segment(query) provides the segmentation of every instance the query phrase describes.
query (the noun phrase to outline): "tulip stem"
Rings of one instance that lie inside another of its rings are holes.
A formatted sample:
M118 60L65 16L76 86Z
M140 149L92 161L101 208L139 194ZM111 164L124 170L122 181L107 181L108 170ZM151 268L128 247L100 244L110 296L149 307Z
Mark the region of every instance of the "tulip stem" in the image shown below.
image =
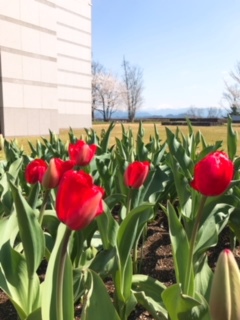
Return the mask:
M132 188L130 188L128 189L127 204L127 216L131 210L132 202Z
M57 319L60 320L64 320L63 310L62 305L63 307L63 290L64 274L66 261L67 253L67 249L70 237L72 233L72 230L67 227L63 236L61 248L60 246L60 260L58 272L58 279L57 283L58 289L57 291L58 297L57 311L56 309L57 315Z
M192 265L193 267L193 257L194 249L196 241L197 235L199 229L203 214L203 210L207 197L203 195L202 196L199 208L196 216L192 234L191 235L190 243L188 260L187 264L186 273L185 284L183 288L184 288L184 294L185 292L188 296L189 294L189 288L191 276L191 272L193 272Z
M136 239L136 241L134 245L133 252L133 273L136 274L138 273L138 239Z
M44 195L42 205L40 209L39 217L38 221L39 220L40 225L42 225L42 224L44 213L46 206L49 194L50 194L51 189L46 189Z
M33 290L34 280L33 276L32 276L28 278L28 313L30 314L32 312L33 306Z

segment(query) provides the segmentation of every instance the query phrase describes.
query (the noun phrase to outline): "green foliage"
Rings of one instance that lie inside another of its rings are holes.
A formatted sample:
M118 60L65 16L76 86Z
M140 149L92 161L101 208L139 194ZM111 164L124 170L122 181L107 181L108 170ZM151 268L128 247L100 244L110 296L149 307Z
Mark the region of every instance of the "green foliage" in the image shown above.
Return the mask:
M166 138L163 142L155 123L152 135L148 139L143 125L140 121L136 136L131 129L121 123L121 135L114 138L114 144L110 145L116 124L112 123L98 135L93 129L85 129L85 136L79 137L90 144L98 145L97 153L90 165L81 169L91 174L95 184L102 186L106 192L104 213L83 230L70 232L58 219L55 210L57 190L44 190L40 183L30 186L25 180L25 168L33 158L42 158L48 163L53 158L69 159L68 152L69 143L74 143L79 139L70 127L68 135L69 141L65 142L49 130L49 139L43 137L34 144L29 141L30 155L26 155L16 141L4 141L5 159L0 165L0 287L10 298L21 320L62 320L74 318L74 303L81 301L83 306L82 319L127 319L137 304L141 304L156 320L167 320L193 319L210 320L208 304L213 274L208 264L207 251L218 244L219 235L226 227L230 227L234 237L240 240L240 194L239 179L240 159L237 155L237 134L229 117L227 128L227 145L229 158L235 162L235 179L224 195L203 199L200 194L191 188L190 183L193 178L195 164L210 153L222 148L222 140L209 144L200 131L195 132L189 120L185 133L178 128L174 132L166 127ZM159 213L161 209L167 216L175 269L176 283L168 287L150 276L136 273L138 262L139 240L148 225ZM138 189L130 189L125 185L124 173L128 165L135 161L149 161L151 165L149 174L143 186ZM47 264L45 279L41 285L36 271L44 258ZM104 284L105 279L113 279L115 293L111 300ZM40 213L44 213L42 223L38 223Z
M42 141L41 143L38 139L35 147L29 140L29 146L31 150L31 155L30 153L31 158L42 158L46 160L48 163L51 158L61 158L64 160L67 158L68 154L68 143L63 143L59 137L50 130L49 131L49 140L43 137L42 136Z
M133 275L132 282L132 286L133 292L139 304L143 305L156 320L161 320L168 319L167 312L164 305L162 300L161 295L166 288L161 282L146 275L137 274Z
M81 319L86 320L90 320L94 319L99 320L103 319L110 320L121 320L112 303L109 296L106 291L104 284L101 279L94 271L88 270L85 275L86 281L85 287L87 291L86 297L86 303L83 310Z
M53 251L52 251L49 262L43 287L42 302L42 318L46 320L55 320L66 319L74 319L73 292L73 278L71 262L68 254L66 252L66 262L65 267L63 271L63 283L61 288L59 278L63 265L62 260L64 251L65 243L66 226L60 223L58 230L57 236ZM61 301L58 299L61 298Z

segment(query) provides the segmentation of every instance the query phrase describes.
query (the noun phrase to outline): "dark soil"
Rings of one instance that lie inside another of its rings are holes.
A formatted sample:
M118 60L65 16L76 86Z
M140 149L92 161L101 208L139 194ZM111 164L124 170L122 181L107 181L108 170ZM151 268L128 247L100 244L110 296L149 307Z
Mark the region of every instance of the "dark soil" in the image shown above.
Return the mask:
M142 258L141 273L149 275L165 284L167 287L175 282L175 275L170 240L168 232L168 227L167 220L164 214L160 214L158 218L148 225L147 233L145 241L143 243ZM219 253L225 248L230 248L230 239L229 230L226 228L220 236L219 243L215 248L209 251L209 264L214 269ZM4 293L0 291L0 320L18 320L17 315L11 303ZM140 306L137 306L136 310L129 315L129 320L145 320L154 319L149 313ZM111 280L106 281L106 286L111 296L114 291L114 287ZM81 305L76 305L75 320L81 320ZM238 245L234 253L238 263L240 264L240 248ZM43 264L39 271L39 275L43 280L46 266Z

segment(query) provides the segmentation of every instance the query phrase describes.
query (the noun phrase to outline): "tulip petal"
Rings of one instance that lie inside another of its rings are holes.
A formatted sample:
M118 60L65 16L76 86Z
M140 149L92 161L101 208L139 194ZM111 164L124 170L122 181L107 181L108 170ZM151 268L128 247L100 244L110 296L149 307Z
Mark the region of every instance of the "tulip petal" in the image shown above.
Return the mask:
M25 172L25 178L28 183L33 184L40 182L41 184L44 175L48 167L47 163L44 160L40 159L35 159L27 165Z
M92 177L83 171L75 171L71 170L66 172L63 176L59 185L56 202L56 209L58 217L61 221L67 225L70 229L75 230L79 230L84 228L91 223L94 218L99 215L103 213L103 207L102 198L104 193L103 189L94 185L93 182Z
M128 166L124 174L124 181L127 186L130 187L138 189L139 188L143 185L149 173L150 165L151 164L147 161L143 162L137 161L135 161Z
M92 160L96 152L97 148L97 146L95 145L88 145L85 141L81 140L79 140L74 144L70 144L69 147L69 151L68 149L70 159L76 163L76 165L83 166L89 165L89 164Z
M226 191L230 184L234 174L234 165L233 163L224 152L217 151L210 154L197 163L194 169L194 180L190 183L191 187L206 196L217 196L221 194Z

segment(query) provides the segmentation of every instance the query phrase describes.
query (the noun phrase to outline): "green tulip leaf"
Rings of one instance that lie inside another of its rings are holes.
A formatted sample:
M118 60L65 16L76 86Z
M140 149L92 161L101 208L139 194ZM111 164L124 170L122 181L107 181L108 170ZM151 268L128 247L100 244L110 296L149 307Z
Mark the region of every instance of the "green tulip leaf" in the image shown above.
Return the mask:
M191 175L190 172L192 172L193 168L193 162L187 153L185 148L184 147L178 140L174 134L167 128L166 127L167 141L170 153L168 154L173 157L174 157L179 164L186 178L191 179Z
M195 265L196 272L195 277L195 291L199 293L203 296L204 296L207 301L209 301L210 296L210 292L213 274L212 270L211 269L208 264L208 260L206 256L204 259L203 259Z
M100 234L103 245L103 248L106 250L112 248L110 247L115 247L116 243L116 240L119 227L118 224L111 213L107 205L105 205L104 212L104 214L100 215L96 220Z
M153 204L147 203L143 203L143 204L134 209L129 212L127 216L121 224L118 231L117 240L117 246L119 253L120 258L122 267L124 270L126 261L129 256L134 243L139 237L142 231L144 226L153 216Z
M113 305L113 304L106 290L106 288L100 277L92 270L87 270L85 277L87 278L86 285L87 294L86 295L84 301L85 302L81 317L82 320L121 320Z
M168 319L168 314L166 310L162 300L161 295L164 291L167 288L157 280L146 275L135 274L132 278L132 289L138 303L142 305L156 320L164 320Z
M22 158L19 158L10 165L8 172L13 178L12 182L15 183L16 183L16 181L19 175L19 171L21 170L23 161Z
M237 149L237 144L238 136L237 132L233 129L232 125L232 121L231 117L228 117L227 128L227 145L228 155L231 160L235 160L234 159L236 155Z
M179 199L180 208L184 208L185 205L189 200L191 193L189 189L189 181L186 177L185 173L182 170L179 164L174 157L170 154L168 154L168 158L167 160L168 164L171 169L173 176L173 181L171 181L172 187L173 185L176 189L177 194ZM188 176L190 175L189 173Z
M51 236L52 235L46 232L44 232L45 242L45 258L48 262L49 261L51 253L53 249L55 243L55 239Z
M27 264L28 274L29 278L32 278L40 264L44 256L45 246L44 235L40 225L34 212L27 202L25 198L21 195L17 187L10 181L9 181L14 199L16 208L19 231L23 246Z
M115 123L113 122L111 122L106 132L104 132L104 135L100 144L101 155L102 154L103 154L107 152L108 151L110 138L111 133L115 126Z
M44 229L48 231L48 233L50 233L54 240L55 239L56 239L57 232L59 224L60 223L58 218L57 218L55 210L45 210L43 218L43 222L42 225Z
M59 276L61 264L62 251L65 245L64 240L64 236L67 228L64 224L60 224L58 228L57 236L55 244L49 260L48 266L44 283L43 282L42 305L42 318L45 320L58 320L58 314L57 310L62 309L62 319L66 319L71 320L74 318L74 310L73 287L73 281L72 266L68 253L66 259L63 278L63 297L62 301L58 301L59 293Z
M3 172L1 172L0 186L1 194L1 200L0 204L2 213L6 216L8 216L11 214L13 206L13 199L11 191L9 187L8 178L7 180L7 175L3 169Z
M240 241L240 208L235 208L230 217L228 224L236 237L237 237L238 241Z
M21 319L25 319L26 316L34 310L40 307L40 285L38 276L35 273L29 281L26 262L25 257L13 249L8 240L2 247L0 253L0 261L1 265L0 272L0 287L7 295L11 300ZM30 283L32 285L32 289L30 291L29 287Z
M118 194L111 194L107 197L104 200L110 210L111 210L115 207L114 206L120 203L126 203L126 200L127 198L125 194L120 193Z
M169 224L169 230L171 241L173 253L174 263L177 282L183 286L185 285L189 277L189 285L188 292L194 292L194 283L193 270L193 266L191 266L189 274L186 274L186 265L189 259L189 244L187 236L185 231L180 221L179 220L176 212L172 205L168 201L167 212ZM183 291L187 290L187 288L183 288Z
M30 192L28 196L28 202L30 207L34 210L38 206L39 202L39 195L41 190L41 186L40 183L37 183L33 185L32 184Z
M41 312L41 308L39 308L37 309L29 315L27 317L25 320L42 320Z
M78 267L80 268L74 268L73 271L73 286L74 302L79 302L79 298L80 300L82 296L83 296L85 292L85 289L84 284L85 286L84 278L84 274L82 268L83 267Z
M97 273L102 277L110 276L111 272L112 274L116 268L116 248L110 248L112 249L104 250L100 251L96 256L90 265L90 267L89 268Z
M162 294L162 298L167 309L171 320L192 320L193 318L192 316L193 308L200 305L199 301L189 296L182 294L181 286L178 284L174 284L166 289Z
M217 244L218 238L218 232L217 228L216 223L214 220L214 218L207 220L207 223L204 223L198 232L198 236L197 241L195 248L195 253L199 256L212 246Z
M210 201L207 201L204 207L203 217L202 222L202 226L204 223L208 223L209 219L212 219L213 216L218 227L220 232L227 223L229 218L231 214L234 210L233 199L230 197L224 197L222 198L220 197L216 199L212 198L209 198Z
M158 165L155 169L150 171L149 176L147 180L144 184L144 189L143 187L141 191L139 203L143 202L144 201L148 201L151 196L152 195L158 193L163 192L168 181L169 181L169 177L163 169L159 166Z
M206 296L204 296L196 292L195 294L195 298L199 301L199 305L195 306L192 310L191 315L191 320L200 320L198 319L205 320L212 320L211 316L210 316L208 300L206 300Z
M139 238L147 221L153 217L153 204L145 203L129 212L125 219L121 224L118 231L117 240L117 256L118 268L114 276L114 278L116 289L116 294L118 298L120 304L125 305L126 309L123 315L126 317L132 310L136 303L136 299L132 293L131 289L132 279L132 264L131 251L135 243ZM122 305L118 306L118 310L122 309Z
M1 217L0 224L0 235L1 233L0 242L0 248L1 248L3 244L10 240L10 243L13 244L17 235L19 231L17 219L17 216L15 212L13 212L10 216L2 218Z
M204 208L203 219L198 232L197 241L195 248L194 255L195 255L194 260L198 260L199 256L204 253L208 249L216 245L218 241L218 237L220 233L227 224L230 216L234 209L234 206L224 203L216 203L216 201L211 201L207 203Z
M148 160L148 150L145 145L144 142L144 130L141 120L139 123L138 133L137 131L136 148L137 160L140 161L144 161Z

